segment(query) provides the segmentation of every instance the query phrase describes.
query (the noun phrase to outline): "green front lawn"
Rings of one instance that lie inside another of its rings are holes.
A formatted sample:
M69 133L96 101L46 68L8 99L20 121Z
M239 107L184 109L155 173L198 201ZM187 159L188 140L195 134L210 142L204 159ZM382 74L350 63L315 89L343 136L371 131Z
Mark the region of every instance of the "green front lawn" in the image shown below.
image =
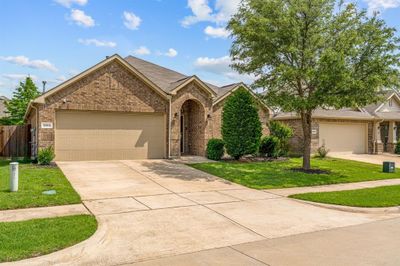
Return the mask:
M19 168L19 192L9 192L9 161L4 160L0 160L0 210L49 206L80 203L81 201L79 196L72 187L62 172L58 167L45 167L27 163L20 163ZM52 195L43 195L42 192L48 190L56 190L58 194Z
M301 167L302 162L302 158L292 158L286 161L260 162L249 163L231 162L200 163L196 164L190 164L192 167L225 179L251 188L260 189L287 188L343 183L366 181L384 179L400 178L400 173L382 173L382 166L372 164L333 158L317 159L312 159L312 167L332 171L328 174L311 174L300 172L295 172L290 169Z
M297 194L289 196L292 198L322 203L341 205L357 207L385 207L400 206L400 185L395 185L393 186L386 186L371 188L343 191L313 193Z
M46 254L71 246L84 240L93 235L97 228L97 221L93 216L87 215L77 215L75 216L70 216L53 218L39 219L25 221L0 223L0 262L12 261L39 256Z

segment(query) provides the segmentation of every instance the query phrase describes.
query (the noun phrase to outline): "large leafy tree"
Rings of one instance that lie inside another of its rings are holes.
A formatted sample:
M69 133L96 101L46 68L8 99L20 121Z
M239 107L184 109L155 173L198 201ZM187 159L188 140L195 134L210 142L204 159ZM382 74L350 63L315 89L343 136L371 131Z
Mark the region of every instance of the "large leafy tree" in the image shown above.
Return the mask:
M226 100L223 107L222 120L222 126L221 130L223 141L224 141L227 153L236 159L238 159L244 155L256 153L259 146L262 133L262 128L257 109L252 95L244 88L239 88L230 95Z
M228 28L232 33L233 41L231 52L233 67L241 73L255 74L257 78L252 86L265 88L268 103L285 111L297 112L301 120L303 132L303 169L310 169L311 137L311 125L314 109L332 107L337 108L362 106L377 101L377 93L381 88L392 86L397 80L400 57L398 52L399 40L395 34L395 29L387 27L384 21L376 15L369 17L364 10L358 10L354 4L345 4L332 0L243 0L238 11L229 22Z
M12 99L11 99L5 103L7 111L8 116L2 119L1 123L5 124L14 125L23 124L23 121L25 113L30 101L39 96L40 92L30 77L27 77L25 82L20 82L19 86L14 90Z

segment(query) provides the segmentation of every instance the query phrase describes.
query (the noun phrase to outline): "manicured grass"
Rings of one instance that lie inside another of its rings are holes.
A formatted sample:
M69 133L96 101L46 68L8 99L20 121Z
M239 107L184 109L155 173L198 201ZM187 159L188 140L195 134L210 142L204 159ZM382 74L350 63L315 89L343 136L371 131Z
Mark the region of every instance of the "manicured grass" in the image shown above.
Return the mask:
M395 185L393 186L386 186L371 188L343 191L313 193L297 194L289 196L292 198L322 203L341 205L357 207L385 207L400 206L400 185Z
M86 239L93 235L97 228L97 221L93 216L87 215L78 215L74 216L60 217L55 218L39 219L25 221L15 222L0 223L0 262L20 260L22 259L44 255L73 245Z
M371 164L347 160L330 158L312 160L312 167L332 171L328 174L311 174L300 172L295 172L290 169L296 167L301 167L302 158L292 158L286 161L260 162L249 163L231 162L199 163L189 165L195 168L225 179L251 188L260 189L286 188L295 187L312 186L330 184L355 182L385 179L400 178L400 173L382 173L382 166Z
M9 161L0 160L0 210L9 209L26 208L35 207L50 206L80 203L81 201L79 196L72 187L62 172L58 167L45 167L27 163L20 163L19 168L19 192L9 192ZM52 195L43 195L42 192L48 190L56 190L58 194Z

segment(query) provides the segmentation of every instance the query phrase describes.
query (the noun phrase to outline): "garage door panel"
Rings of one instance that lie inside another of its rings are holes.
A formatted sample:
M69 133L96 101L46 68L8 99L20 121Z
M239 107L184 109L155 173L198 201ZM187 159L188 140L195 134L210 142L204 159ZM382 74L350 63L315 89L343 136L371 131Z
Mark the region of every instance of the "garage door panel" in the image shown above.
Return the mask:
M56 138L55 143L56 160L112 160L135 159L158 158L164 158L165 154L165 117L163 114L121 113L82 112L58 111L56 119Z
M367 123L319 123L319 144L323 145L333 152L343 152L362 153L366 153L367 127Z

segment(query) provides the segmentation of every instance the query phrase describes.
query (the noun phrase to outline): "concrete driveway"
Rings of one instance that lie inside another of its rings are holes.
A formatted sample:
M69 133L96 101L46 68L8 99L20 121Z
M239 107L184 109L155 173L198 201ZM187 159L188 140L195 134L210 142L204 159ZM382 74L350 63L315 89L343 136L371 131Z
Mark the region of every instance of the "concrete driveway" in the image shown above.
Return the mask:
M183 164L164 160L146 161L80 162L63 162L59 165L76 190L80 193L87 208L97 217L99 224L98 231L90 239L75 246L44 256L14 263L20 265L119 265L208 250L219 259L221 264L241 265L250 264L257 261L236 251L235 255L222 258L225 250L220 248L298 234L367 223L397 216L393 214L362 214L344 212L317 207L263 191L252 190L226 181L191 168Z
M359 154L332 152L327 155L331 157L344 159L357 161L364 162L381 165L385 161L390 161L395 162L396 166L400 166L400 157L399 155L386 153L380 154Z

